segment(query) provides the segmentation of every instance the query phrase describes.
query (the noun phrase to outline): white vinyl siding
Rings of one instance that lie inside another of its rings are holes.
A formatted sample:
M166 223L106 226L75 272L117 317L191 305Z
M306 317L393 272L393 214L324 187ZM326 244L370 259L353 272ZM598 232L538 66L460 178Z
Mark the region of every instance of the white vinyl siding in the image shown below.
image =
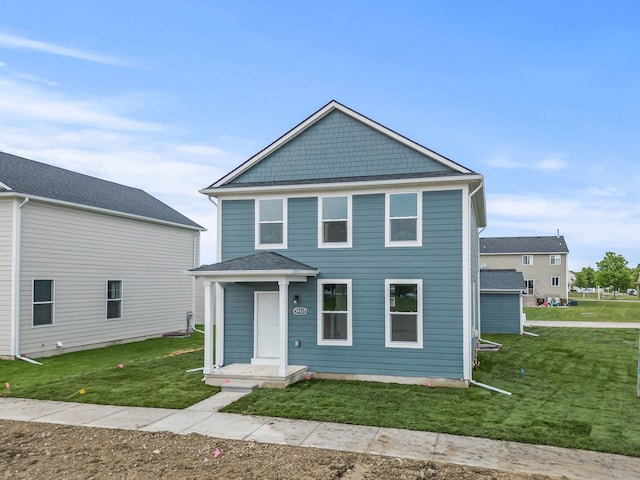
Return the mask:
M422 348L423 344L422 285L422 279L403 279L399 280L387 279L385 283L385 338L386 347L415 348Z
M56 351L55 341L62 341L66 349L86 348L120 341L146 338L185 328L187 311L193 310L192 278L183 273L199 263L198 253L194 252L196 231L187 229L47 204L32 200L22 208L21 315L20 352L25 355L48 354ZM55 325L48 328L31 328L32 279L55 278ZM106 284L109 279L122 280L126 293L126 322L105 321Z
M417 192L401 192L399 193L387 193L385 197L385 244L387 247L402 246L422 246L422 195Z
M8 199L0 199L0 356L11 356L12 320L11 315L12 313L11 304L12 278L13 229L13 211L15 200L6 198Z

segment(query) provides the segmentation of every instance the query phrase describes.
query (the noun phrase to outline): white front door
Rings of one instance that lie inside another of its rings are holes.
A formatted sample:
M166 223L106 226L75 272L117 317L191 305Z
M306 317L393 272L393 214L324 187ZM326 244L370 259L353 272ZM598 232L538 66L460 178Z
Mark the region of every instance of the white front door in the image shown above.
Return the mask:
M277 364L279 359L279 292L255 292L254 297L255 323L255 328L254 363L272 363Z

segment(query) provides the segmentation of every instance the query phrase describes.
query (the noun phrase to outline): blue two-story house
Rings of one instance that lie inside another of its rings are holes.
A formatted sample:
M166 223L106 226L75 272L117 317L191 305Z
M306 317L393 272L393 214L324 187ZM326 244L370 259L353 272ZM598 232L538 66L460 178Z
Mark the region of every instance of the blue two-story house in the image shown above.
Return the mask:
M215 348L211 315L205 317L205 377L208 384L220 385L244 377L264 386L283 386L312 374L318 377L466 386L471 379L479 331L479 230L486 225L484 182L479 174L424 147L333 100L297 126L201 192L217 202L218 263L194 269L189 273L205 279L205 312L211 312L212 289L216 289L216 325Z

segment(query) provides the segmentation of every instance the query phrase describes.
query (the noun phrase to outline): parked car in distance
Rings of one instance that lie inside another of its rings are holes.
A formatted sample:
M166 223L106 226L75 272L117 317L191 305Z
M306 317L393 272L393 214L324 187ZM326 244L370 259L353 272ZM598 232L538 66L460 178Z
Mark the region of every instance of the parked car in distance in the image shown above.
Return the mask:
M635 289L628 289L626 293L628 294L626 295L630 295L637 296L637 290Z

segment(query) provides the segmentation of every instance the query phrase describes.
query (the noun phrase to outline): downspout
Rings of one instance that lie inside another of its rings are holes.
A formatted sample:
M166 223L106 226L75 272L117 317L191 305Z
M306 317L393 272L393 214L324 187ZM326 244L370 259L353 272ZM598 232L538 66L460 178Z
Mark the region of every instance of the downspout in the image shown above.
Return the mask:
M21 277L20 273L21 267L20 263L21 257L21 210L23 206L29 202L29 197L25 197L20 205L14 204L14 221L12 263L12 281L13 287L11 292L12 318L12 326L13 332L12 349L14 358L38 365L42 365L42 363L36 361L20 355L20 285Z
M469 381L470 384L492 391L511 396L512 393L495 387L478 382L470 378ZM481 320L480 309L479 307L477 312L478 318L478 323L479 329L478 340L480 341L498 346L499 344L485 340L480 338L481 332ZM478 257L480 253L479 244L479 240L480 236L487 227L482 227L478 234ZM481 183L469 196L470 199L475 194L481 189L483 185ZM478 268L478 295L480 291L480 268Z

